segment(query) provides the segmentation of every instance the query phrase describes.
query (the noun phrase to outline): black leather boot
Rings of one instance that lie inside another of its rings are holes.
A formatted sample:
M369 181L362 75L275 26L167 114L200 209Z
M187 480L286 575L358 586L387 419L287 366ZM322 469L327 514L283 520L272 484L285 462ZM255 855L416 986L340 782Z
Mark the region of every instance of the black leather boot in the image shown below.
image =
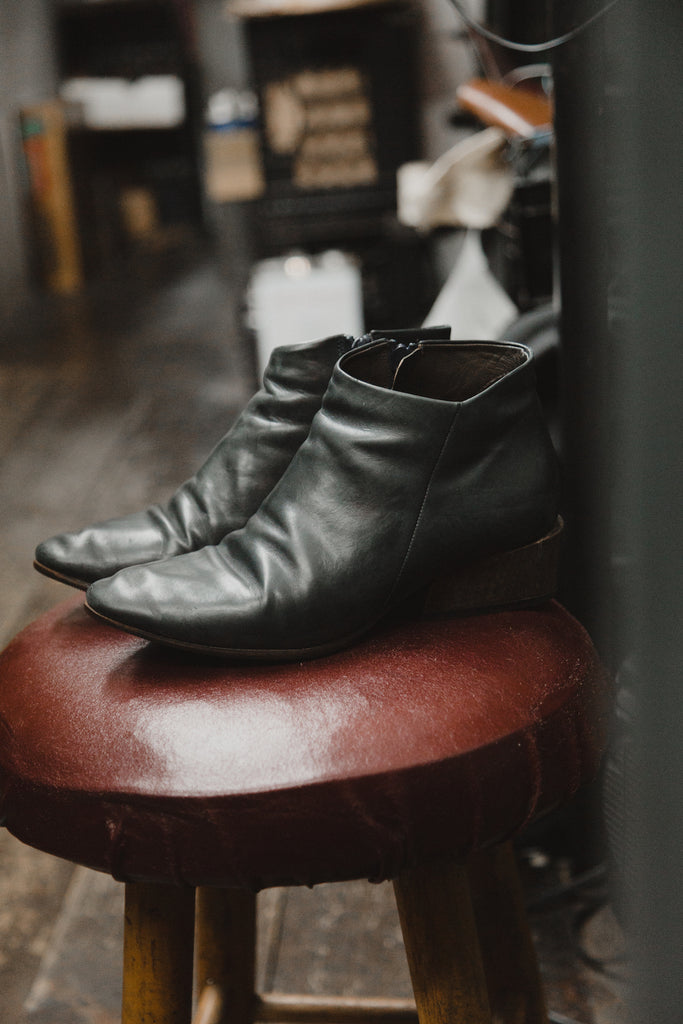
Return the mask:
M36 549L34 567L44 574L83 589L96 580L110 576L125 567L172 557L221 541L228 533L243 526L277 482L308 433L313 418L320 406L334 366L341 354L370 341L377 332L371 332L361 340L343 334L296 346L284 346L275 350L265 371L262 388L254 395L229 432L219 442L195 476L185 482L165 504L156 504L143 511L98 523L75 532L62 533L41 543ZM393 332L410 344L415 338L449 339L451 328L441 327Z
M399 606L442 611L547 597L553 586L546 569L546 556L554 550L557 492L556 458L536 397L531 351L521 345L489 342L422 342L410 346L384 340L346 354L336 366L322 406L306 439L277 485L245 527L213 546L151 565L129 568L89 588L87 607L112 624L143 637L202 652L242 658L297 659L321 655L350 644Z

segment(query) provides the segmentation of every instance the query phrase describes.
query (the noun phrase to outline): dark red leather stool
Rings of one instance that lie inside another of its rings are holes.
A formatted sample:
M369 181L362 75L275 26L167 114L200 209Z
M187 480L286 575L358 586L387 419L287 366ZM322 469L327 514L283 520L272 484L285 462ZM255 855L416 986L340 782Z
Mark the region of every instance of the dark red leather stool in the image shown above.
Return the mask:
M416 1019L413 1005L398 1001L321 999L254 994L254 892L263 887L362 878L394 880L420 1024L490 1023L490 1007L510 1013L504 1020L541 1024L545 1011L508 839L534 817L568 799L595 770L602 747L606 680L590 641L576 621L554 601L540 608L388 626L350 650L305 664L238 666L175 653L111 629L87 615L78 596L57 607L21 632L0 657L0 814L9 831L31 846L110 874L126 883L123 1024L187 1024L192 1015L193 959L198 1022L379 1021L388 1024ZM489 909L476 926L470 896L471 878Z

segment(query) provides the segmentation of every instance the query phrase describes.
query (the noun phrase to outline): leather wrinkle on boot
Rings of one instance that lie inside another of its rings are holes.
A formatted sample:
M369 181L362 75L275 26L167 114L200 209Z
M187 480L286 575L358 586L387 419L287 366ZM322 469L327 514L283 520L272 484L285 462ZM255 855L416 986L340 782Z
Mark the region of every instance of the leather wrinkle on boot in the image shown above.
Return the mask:
M265 371L262 385L193 477L183 483L166 501L137 512L93 524L76 531L60 534L37 545L34 565L38 571L67 584L85 589L94 580L108 577L129 565L150 563L219 542L228 533L241 527L276 483L310 429L311 422L321 403L335 363L353 346L354 338L340 333L317 341L275 349Z
M37 547L34 565L40 572L83 590L94 580L107 577L130 565L150 563L217 543L228 533L241 527L276 483L289 460L304 439L322 399L335 363L347 352L364 348L390 333L399 343L409 345L419 338L442 340L450 338L450 327L404 328L370 332L358 338L343 333L313 342L279 348L273 351L260 388L196 473L165 501L142 511L107 520L50 538Z

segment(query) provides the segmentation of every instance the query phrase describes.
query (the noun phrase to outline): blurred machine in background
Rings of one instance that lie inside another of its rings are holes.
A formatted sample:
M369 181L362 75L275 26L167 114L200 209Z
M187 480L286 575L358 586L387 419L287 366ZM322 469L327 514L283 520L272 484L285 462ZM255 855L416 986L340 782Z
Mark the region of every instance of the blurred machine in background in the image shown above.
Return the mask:
M85 268L97 272L126 253L127 247L141 239L160 239L164 232L182 225L197 227L202 221L202 189L200 159L201 103L199 73L191 6L186 0L98 0L97 4L62 0L55 9L55 26L61 96L69 107L69 146L72 176L77 183L76 194L77 215Z

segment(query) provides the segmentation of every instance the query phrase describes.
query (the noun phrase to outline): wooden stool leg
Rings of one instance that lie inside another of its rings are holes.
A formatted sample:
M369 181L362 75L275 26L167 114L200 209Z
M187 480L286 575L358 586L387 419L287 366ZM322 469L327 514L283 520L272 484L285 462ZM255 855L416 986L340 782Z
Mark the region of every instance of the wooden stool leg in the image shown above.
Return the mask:
M196 977L199 1005L196 1020L198 1024L217 1024L223 1017L232 1024L251 1024L254 1004L255 982L256 900L252 893L239 890L202 887L197 890L196 915Z
M467 869L461 863L406 870L394 882L396 897L420 1024L492 1024L470 893Z
M495 1017L509 1024L546 1024L548 1018L536 955L525 912L522 890L511 843L506 843L476 855L470 863L470 875L474 907L492 1011Z
M122 1024L189 1024L192 1008L194 890L161 884L126 884Z

